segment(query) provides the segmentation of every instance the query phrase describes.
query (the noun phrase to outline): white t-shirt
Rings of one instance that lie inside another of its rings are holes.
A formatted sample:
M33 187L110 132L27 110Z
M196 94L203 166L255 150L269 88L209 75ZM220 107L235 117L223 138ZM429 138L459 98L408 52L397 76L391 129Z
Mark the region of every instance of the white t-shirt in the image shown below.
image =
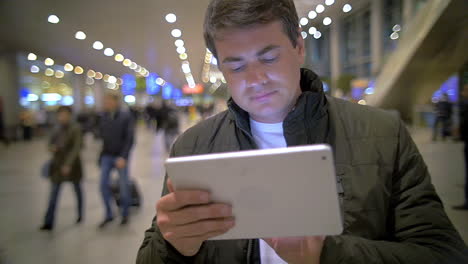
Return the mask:
M261 123L250 119L251 132L253 136L255 142L260 149L265 149L287 147L287 144L283 132L283 123L273 123L275 124ZM283 261L269 245L261 239L259 239L260 247L260 255L262 264L288 264Z

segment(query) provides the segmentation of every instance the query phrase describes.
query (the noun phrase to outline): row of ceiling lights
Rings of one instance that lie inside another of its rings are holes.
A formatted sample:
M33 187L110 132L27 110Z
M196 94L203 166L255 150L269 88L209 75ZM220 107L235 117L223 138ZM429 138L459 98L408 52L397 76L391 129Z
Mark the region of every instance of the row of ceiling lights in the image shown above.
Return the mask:
M191 71L190 64L188 59L187 50L185 47L185 42L181 39L182 35L182 31L179 29L173 29L171 32L172 37L176 38L175 42L174 43L176 47L176 50L179 55L180 60L182 60L182 65L181 65L183 73L185 74L186 81L190 88L195 88L196 84L193 75ZM172 13L168 13L165 18L168 23L172 24L176 22L177 20L177 16Z
M112 48L108 47L104 49L104 44L100 41L94 41L92 45L93 49L98 50L103 50L104 56L110 57L114 56L115 61L121 63L132 70L136 73L146 77L149 75L149 71L144 67L132 61L128 58L126 58L120 53L116 54ZM87 38L86 34L82 31L77 31L75 34L75 38L79 40L84 40ZM59 23L60 19L55 15L50 15L48 18L48 22L55 24Z
M55 76L55 77L60 79L65 76L64 70L66 72L73 72L77 75L80 75L84 73L84 69L80 66L74 66L67 62L63 67L64 71L59 70L55 70L50 67L54 66L55 62L52 58L46 58L44 61L44 65L48 67L45 69L44 74L49 77ZM87 72L86 84L90 85L94 84L94 79L98 80L102 80L108 83L106 88L113 89L117 89L119 85L123 85L123 80L114 76L107 74L102 74L101 72L97 72L91 69L90 68ZM33 53L29 53L27 57L28 61L37 61L37 55ZM31 73L40 73L40 68L36 65L32 65L30 69Z
M312 20L317 19L318 15L324 12L326 8L323 4L318 4L315 8L315 10L311 10L308 14L308 18L303 16L300 20L300 25L302 26L306 26ZM316 39L319 39L322 35L320 31L315 27L311 26L308 31L302 31L301 34L304 39L310 34L312 36ZM322 21L323 25L327 26L331 25L333 21L330 17L325 17ZM352 10L352 6L349 4L345 4L342 9L344 13L348 13ZM330 6L334 4L336 2L333 0L326 0L325 3L326 6Z

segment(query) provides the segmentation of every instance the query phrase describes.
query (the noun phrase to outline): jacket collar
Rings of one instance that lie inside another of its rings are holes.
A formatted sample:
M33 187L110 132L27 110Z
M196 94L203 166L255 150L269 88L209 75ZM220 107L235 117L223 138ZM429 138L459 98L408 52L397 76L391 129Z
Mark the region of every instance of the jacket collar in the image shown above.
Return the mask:
M300 84L302 92L298 99L294 108L285 119L283 123L286 140L288 141L287 133L295 134L301 131L308 138L288 143L288 145L299 145L317 143L312 141L323 141L323 139L314 136L311 130L317 125L318 121L324 119L327 115L327 101L323 92L323 88L322 83L317 75L313 71L306 69L301 69L301 77ZM249 135L251 135L250 129L249 114L237 105L231 97L228 102L228 106L231 118L237 127ZM316 130L323 132L323 130Z

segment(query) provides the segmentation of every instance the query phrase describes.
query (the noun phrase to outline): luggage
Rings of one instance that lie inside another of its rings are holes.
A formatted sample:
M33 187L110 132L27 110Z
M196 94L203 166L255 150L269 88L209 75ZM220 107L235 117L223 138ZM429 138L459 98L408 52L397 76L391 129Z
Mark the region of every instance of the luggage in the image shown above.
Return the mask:
M130 191L130 198L131 196L130 202L130 206L139 207L141 206L142 201L141 196L137 187L134 181L130 179L130 187L129 185ZM120 188L119 183L118 181L114 181L111 185L111 189L112 195L114 198L118 207L120 207Z

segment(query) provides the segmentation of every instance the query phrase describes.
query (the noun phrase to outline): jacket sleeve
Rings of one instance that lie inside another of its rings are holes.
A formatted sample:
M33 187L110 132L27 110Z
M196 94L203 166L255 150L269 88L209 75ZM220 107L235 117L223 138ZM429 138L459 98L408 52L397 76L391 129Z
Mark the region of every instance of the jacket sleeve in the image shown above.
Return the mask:
M384 241L376 241L347 235L328 237L325 242L321 257L321 264L336 263L364 263L371 264L422 263L426 264L433 263L455 264L468 263L468 257L467 248L445 213L441 202L431 182L428 170L421 156L403 123L400 122L398 147L392 182L392 192L389 212L388 239Z
M126 128L125 138L123 141L123 145L122 150L119 156L127 160L128 160L129 155L132 147L134 143L135 125L135 123L133 119L130 114L127 113L127 119L125 123L125 130Z
M74 127L72 133L71 131L72 143L71 149L65 159L64 165L71 166L72 166L74 162L78 157L81 150L82 144L82 133L80 127Z

